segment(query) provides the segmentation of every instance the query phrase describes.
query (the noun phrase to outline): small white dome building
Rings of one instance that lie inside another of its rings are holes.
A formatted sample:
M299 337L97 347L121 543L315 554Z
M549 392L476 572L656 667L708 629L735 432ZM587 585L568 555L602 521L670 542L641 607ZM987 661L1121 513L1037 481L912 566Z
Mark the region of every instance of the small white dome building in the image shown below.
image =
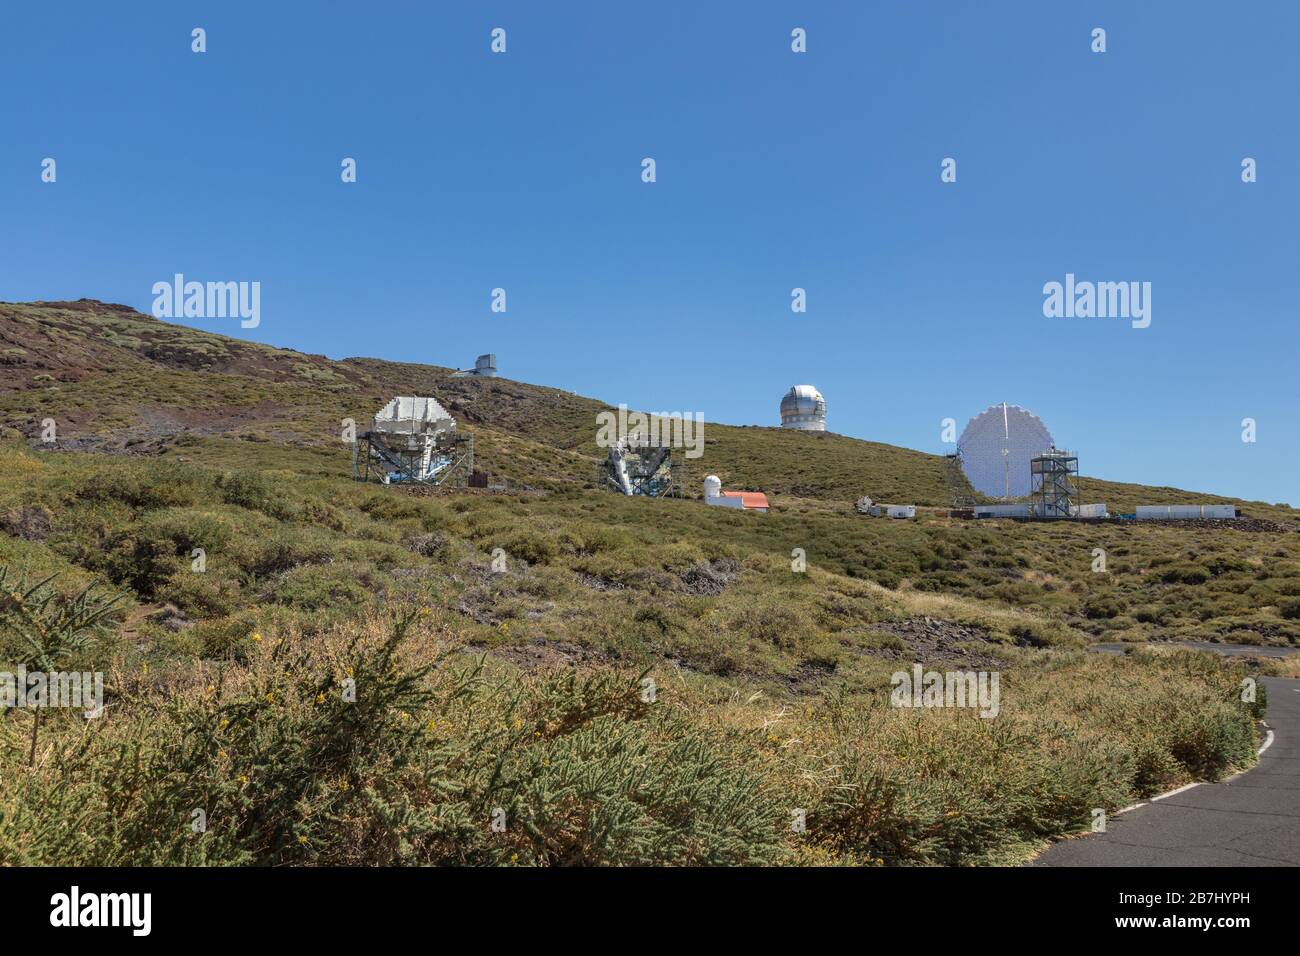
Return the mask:
M715 475L708 475L704 480L704 503L713 506L732 508L737 510L767 513L770 509L770 504L765 494L761 492L731 491L723 491L720 479Z
M820 392L812 385L793 385L782 399L780 405L781 427L801 430L826 431L826 403Z

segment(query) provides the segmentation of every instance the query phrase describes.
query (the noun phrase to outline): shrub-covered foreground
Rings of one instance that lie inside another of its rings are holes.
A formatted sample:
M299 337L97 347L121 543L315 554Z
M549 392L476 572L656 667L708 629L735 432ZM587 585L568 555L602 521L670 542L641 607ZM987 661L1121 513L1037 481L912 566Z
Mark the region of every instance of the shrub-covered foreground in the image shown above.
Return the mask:
M1003 672L1000 715L985 720L972 711L890 708L887 691L785 703L710 678L573 666L524 672L465 653L434 615L412 609L320 635L258 633L245 656L151 671L116 654L109 663L107 714L87 721L79 712L44 713L39 748L29 762L30 712L8 710L0 721L0 862L10 864L506 864L529 865L846 863L959 864L990 862L1087 824L1093 807L1113 808L1187 779L1213 777L1254 759L1254 713L1239 701L1242 672L1210 656L1187 652L1114 657L1052 651L1041 664Z
M774 511L761 517L684 500L634 499L595 491L594 419L605 404L504 379L450 379L448 370L362 359L339 362L237 341L88 302L0 307L0 335L13 342L0 397L0 573L0 666L104 672L105 715L0 708L0 863L524 864L987 863L1010 861L1136 796L1252 761L1252 715L1239 701L1240 666L1193 655L1094 658L1079 651L1090 639L1300 644L1300 537L1292 508L1249 504L1271 528L960 521L936 509L913 521L867 520L851 508L858 495L942 506L948 499L942 458L840 436L712 425L690 487L706 472L772 496ZM475 434L477 467L543 494L439 494L353 482L338 422L366 417L394 394L438 395ZM889 708L889 675L916 659L933 668L999 671L1000 713ZM1086 497L1125 512L1137 503L1225 499L1089 481ZM59 442L31 447L49 416L57 418Z

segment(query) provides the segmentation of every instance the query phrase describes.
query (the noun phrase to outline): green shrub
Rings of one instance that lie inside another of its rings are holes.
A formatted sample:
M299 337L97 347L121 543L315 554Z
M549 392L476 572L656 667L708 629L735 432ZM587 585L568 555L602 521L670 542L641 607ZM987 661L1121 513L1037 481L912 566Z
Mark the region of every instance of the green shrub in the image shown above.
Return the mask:
M159 601L170 603L190 615L200 617L223 617L234 612L240 604L240 590L235 582L220 577L213 573L197 573L187 570L181 570L158 587L156 596Z
M384 589L384 583L365 567L349 564L338 564L325 566L303 565L284 573L270 589L270 594L277 603L306 610L357 608L367 603Z
M141 522L137 533L139 537L159 543L164 547L170 547L176 556L191 557L193 549L202 548L206 552L213 552L227 544L235 534L235 528L232 522L223 516L198 508L169 508L149 513Z
M118 501L131 507L145 509L185 506L197 504L205 493L204 483L196 472L172 464L148 469L108 467L94 471L80 482L74 497L94 501Z
M558 555L560 550L558 542L549 535L531 530L524 530L516 533L505 539L500 545L509 557L525 561L531 564L543 564Z
M133 531L122 531L105 541L99 549L92 550L83 559L86 566L103 574L116 585L131 588L139 597L151 600L172 576L189 567L189 561L177 557L174 543L167 539L137 537Z
M159 716L135 722L111 743L99 735L75 735L57 757L82 769L71 781L46 773L0 777L0 823L0 859L6 862L121 865L195 864L428 865L501 864L539 865L678 864L719 865L769 863L781 859L784 811L754 774L737 763L727 740L712 740L683 711L644 700L640 677L607 672L557 674L509 685L485 678L482 665L435 670L441 659L414 666L402 663L400 649L412 618L405 617L383 638L359 637L345 647L315 651L287 642L263 647L246 678L227 687L224 679L175 699ZM207 829L195 832L195 810L202 811Z
M1106 619L1113 618L1123 613L1124 605L1112 595L1093 595L1081 606L1086 617L1096 619Z
M1198 585L1207 582L1211 576L1208 570L1198 565L1184 563L1167 568L1162 572L1160 578L1164 583Z
M278 520L292 520L297 514L297 509L286 495L271 480L256 472L247 471L226 472L217 478L217 486L225 503L260 512Z
M808 643L819 631L803 611L778 600L746 602L726 625L728 630L748 640L762 642L784 650L794 650Z
M360 504L361 510L377 520L388 521L411 518L422 518L426 516L426 505L419 500L402 495L392 489L384 492L373 494Z

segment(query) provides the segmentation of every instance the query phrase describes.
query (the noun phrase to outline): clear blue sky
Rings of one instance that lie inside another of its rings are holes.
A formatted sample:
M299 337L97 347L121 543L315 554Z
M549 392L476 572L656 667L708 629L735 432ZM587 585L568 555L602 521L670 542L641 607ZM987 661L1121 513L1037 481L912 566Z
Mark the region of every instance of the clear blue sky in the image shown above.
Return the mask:
M702 412L708 422L776 424L779 398L792 383L813 382L827 396L832 431L941 453L940 423L1004 400L1032 408L1092 475L1300 504L1296 370L1300 273L1300 4L1283 0L1250 3L598 2L288 4L167 2L8 4L0 15L0 300L94 297L150 310L152 283L172 277L262 282L262 326L245 332L232 320L190 320L198 327L336 357L363 355L458 366L493 350L504 375L643 408ZM1044 318L1042 285L1070 272L1083 279L1152 282L1152 327L1138 331L1122 320ZM790 289L807 288L808 313L790 313ZM790 29L807 28L808 53L790 52ZM489 32L506 28L508 53L491 55ZM342 157L357 158L358 183L340 182ZM490 312L490 289L506 288L509 312ZM192 27L207 29L208 53L190 52ZM940 183L940 161L958 159L958 182ZM1260 181L1242 184L1240 161L1255 157ZM1089 52L1094 26L1107 29L1107 53ZM42 158L58 160L58 182L40 182ZM1241 442L1242 418L1258 420L1258 443ZM642 184L640 161L655 157L659 181Z

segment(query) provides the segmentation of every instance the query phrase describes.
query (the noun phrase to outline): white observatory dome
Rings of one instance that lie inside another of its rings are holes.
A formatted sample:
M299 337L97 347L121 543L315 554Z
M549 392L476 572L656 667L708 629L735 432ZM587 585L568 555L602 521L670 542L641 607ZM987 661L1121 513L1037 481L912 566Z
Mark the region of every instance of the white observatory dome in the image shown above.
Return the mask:
M825 431L826 405L824 398L813 385L793 385L783 398L780 405L781 423L783 428L818 431Z
M715 475L708 475L704 480L704 494L705 498L715 498L720 496L721 492L721 480Z

